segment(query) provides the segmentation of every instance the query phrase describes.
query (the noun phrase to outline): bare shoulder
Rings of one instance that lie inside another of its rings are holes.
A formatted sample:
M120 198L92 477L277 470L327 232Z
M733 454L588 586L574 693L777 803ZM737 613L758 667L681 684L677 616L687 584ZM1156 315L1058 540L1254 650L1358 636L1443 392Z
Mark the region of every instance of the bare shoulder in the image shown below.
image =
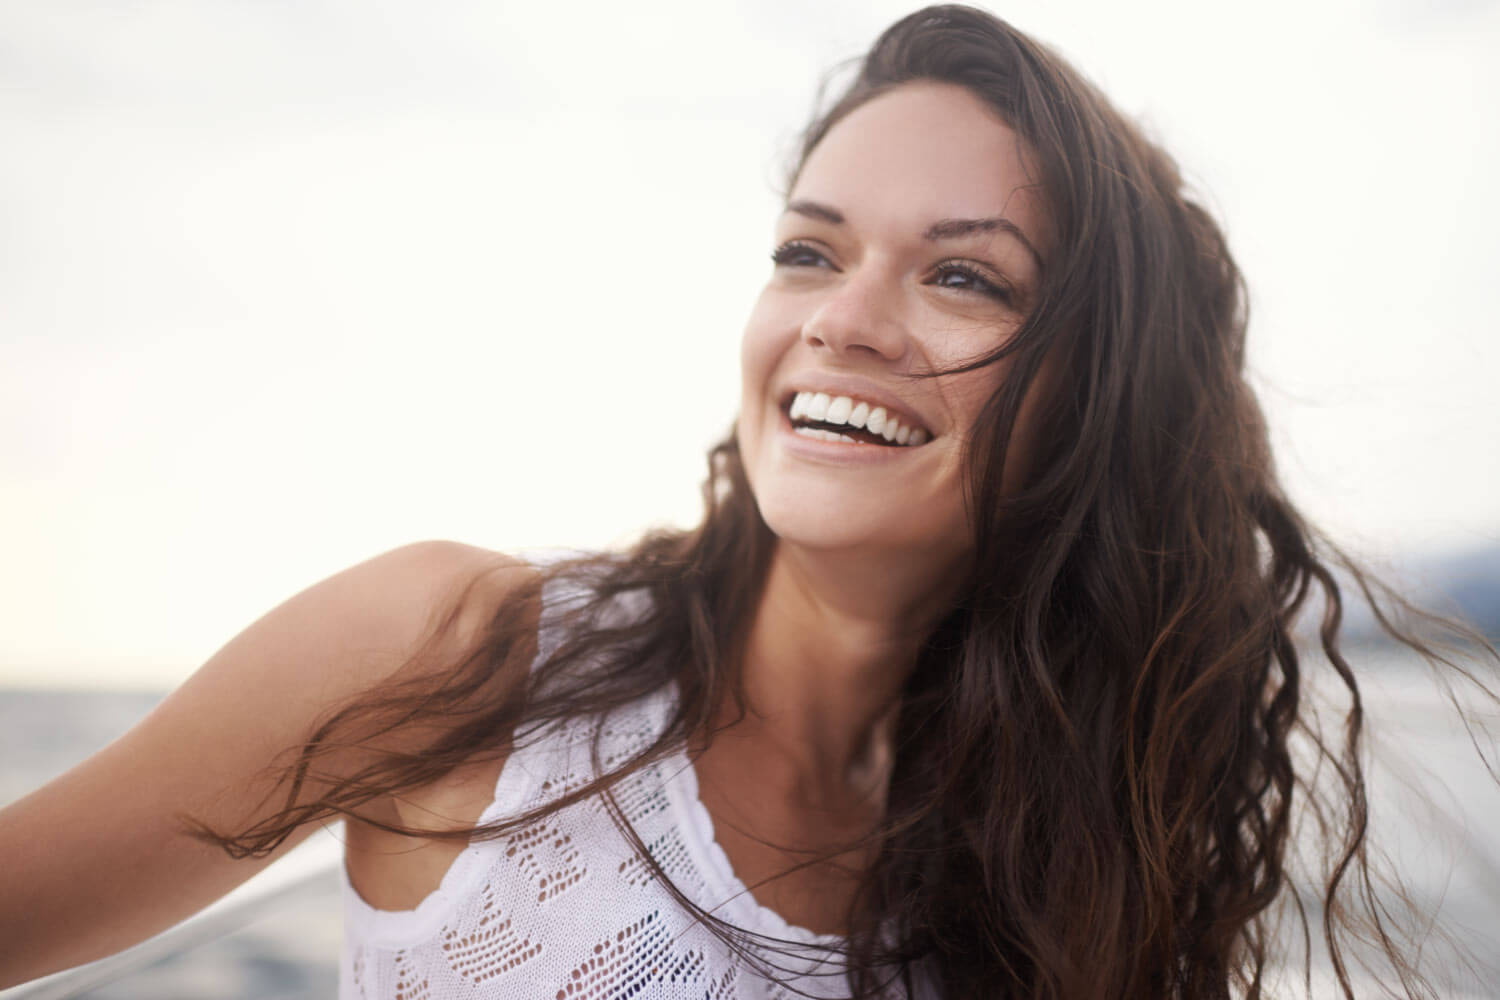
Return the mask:
M317 715L378 685L403 667L438 671L475 641L503 603L524 591L537 572L520 560L484 549L447 541L425 541L406 545L366 560L311 586L278 605L233 638L168 699L162 709L211 724L251 710L260 716L261 748L271 754L304 738ZM442 639L442 649L429 647L435 636ZM415 654L425 649L429 655L417 660Z
M331 677L325 682L354 695L381 682L394 664L420 681L422 672L444 673L475 647L488 623L511 601L514 623L534 636L541 605L535 587L540 572L525 562L485 550L449 542L423 542L389 552L325 582L330 590L305 611L309 616L343 618L347 627L332 641L349 644L338 658L353 676ZM390 832L381 824L420 828L462 828L474 825L491 801L504 756L487 755L460 765L425 785L402 788L398 795L373 798L345 822L346 871L356 890L368 903L386 909L412 909L436 887L453 859L465 847L464 841L415 839ZM410 751L420 749L420 733L394 732L383 737L383 746ZM363 635L385 651L382 665L370 664L355 653ZM508 734L499 734L496 746L504 747ZM502 687L521 676L498 678Z
M464 604L479 612L486 604L490 609L533 579L537 571L520 558L457 542L434 540L411 543L373 557L308 588L277 609L277 613L309 616L308 624L320 628L338 624L355 628L369 640L400 648L409 645L440 617Z
M388 551L323 580L278 606L236 638L224 651L229 652L236 643L260 646L278 662L286 655L298 665L286 679L302 688L310 682L347 691L377 682L390 670L406 662L444 623L454 644L470 643L504 602L524 592L538 573L531 565L512 556L452 541L421 541Z

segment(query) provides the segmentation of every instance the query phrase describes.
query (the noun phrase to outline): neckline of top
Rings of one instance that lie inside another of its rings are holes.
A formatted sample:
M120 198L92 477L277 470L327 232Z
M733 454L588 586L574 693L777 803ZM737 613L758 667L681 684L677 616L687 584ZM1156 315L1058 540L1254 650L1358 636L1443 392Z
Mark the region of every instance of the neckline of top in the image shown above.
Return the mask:
M722 901L716 908L731 912L739 919L733 922L747 921L754 924L747 929L802 946L830 951L842 951L848 941L841 935L819 933L789 922L777 911L760 903L735 872L726 852L718 842L713 819L700 797L698 774L686 748L676 751L666 788L691 839L690 848L700 855L699 862L705 875L718 884L713 886Z

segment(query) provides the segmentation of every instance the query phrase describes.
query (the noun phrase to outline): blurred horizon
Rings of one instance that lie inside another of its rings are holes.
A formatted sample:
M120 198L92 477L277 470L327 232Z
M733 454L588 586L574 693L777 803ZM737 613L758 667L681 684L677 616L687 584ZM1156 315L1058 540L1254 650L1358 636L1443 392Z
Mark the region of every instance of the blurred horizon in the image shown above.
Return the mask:
M335 571L402 543L439 536L508 550L612 545L652 525L695 521L705 450L729 428L737 405L739 328L765 274L781 171L823 76L916 3L751 1L577 6L564 24L535 4L463 2L435 7L399 2L51 4L23 0L0 7L0 376L0 686L170 688L264 610ZM1340 544L1413 590L1486 617L1500 576L1500 335L1491 301L1500 241L1500 131L1493 127L1500 89L1500 5L1486 0L1379 0L1225 8L1180 1L1143 5L1030 2L988 7L1060 51L1165 145L1227 232L1251 291L1250 363L1291 497Z

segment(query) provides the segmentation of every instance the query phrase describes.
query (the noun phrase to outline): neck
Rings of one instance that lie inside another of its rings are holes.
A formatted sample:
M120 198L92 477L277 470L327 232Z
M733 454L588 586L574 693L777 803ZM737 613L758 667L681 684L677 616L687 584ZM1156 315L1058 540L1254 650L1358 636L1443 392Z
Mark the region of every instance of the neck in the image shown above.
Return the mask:
M890 755L889 743L901 693L924 641L953 598L958 575L952 566L925 566L909 555L810 551L779 542L770 563L764 588L747 636L742 673L749 713L729 730L734 740L753 740L767 769L782 771L792 791L818 797L864 795L884 778Z

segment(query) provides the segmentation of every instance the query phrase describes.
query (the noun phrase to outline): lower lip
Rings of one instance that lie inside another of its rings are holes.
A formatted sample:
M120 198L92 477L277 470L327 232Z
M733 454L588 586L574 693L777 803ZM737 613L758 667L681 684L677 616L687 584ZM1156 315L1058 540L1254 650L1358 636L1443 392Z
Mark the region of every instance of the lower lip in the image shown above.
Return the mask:
M877 465L900 460L920 452L927 446L886 446L856 442L828 441L802 435L795 432L784 410L778 422L778 435L784 448L792 455L827 464L856 465Z

